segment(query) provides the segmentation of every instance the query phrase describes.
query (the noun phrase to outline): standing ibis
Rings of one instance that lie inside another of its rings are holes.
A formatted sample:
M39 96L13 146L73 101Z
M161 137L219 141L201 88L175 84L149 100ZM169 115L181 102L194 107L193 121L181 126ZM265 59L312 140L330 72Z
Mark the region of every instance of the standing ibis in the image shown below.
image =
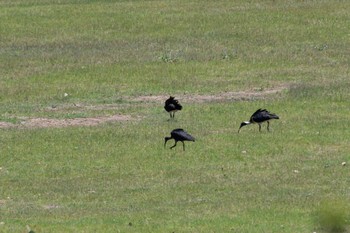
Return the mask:
M195 141L195 138L182 129L173 129L175 130L171 131L171 137L165 137L165 141L164 146L165 147L168 140L173 139L175 140L175 144L174 145L170 147L170 149L174 148L177 144L178 141L181 141L183 145L183 151L185 151L185 146L184 141Z
M183 107L179 104L178 100L174 99L176 98L171 96L165 101L165 105L164 107L166 111L170 113L170 118L174 118L175 112L181 110L182 108Z
M238 131L239 134L241 128L244 126L251 124L256 123L259 125L259 133L261 130L261 125L263 122L267 122L267 129L269 132L269 121L273 119L280 119L278 118L280 117L275 114L271 113L265 109L258 109L257 111L252 114L249 121L246 121L242 122Z

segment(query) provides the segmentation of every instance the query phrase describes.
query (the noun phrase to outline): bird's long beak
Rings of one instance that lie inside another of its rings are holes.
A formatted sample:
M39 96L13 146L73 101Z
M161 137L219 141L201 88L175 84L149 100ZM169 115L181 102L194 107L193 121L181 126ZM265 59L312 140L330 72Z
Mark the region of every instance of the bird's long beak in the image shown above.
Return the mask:
M164 149L166 146L167 141L171 138L166 137L165 138Z
M239 134L241 128L244 126L243 123L242 123L239 128L238 131Z
M240 130L242 127L247 125L251 123L249 122L242 122L239 128L238 132L239 134Z

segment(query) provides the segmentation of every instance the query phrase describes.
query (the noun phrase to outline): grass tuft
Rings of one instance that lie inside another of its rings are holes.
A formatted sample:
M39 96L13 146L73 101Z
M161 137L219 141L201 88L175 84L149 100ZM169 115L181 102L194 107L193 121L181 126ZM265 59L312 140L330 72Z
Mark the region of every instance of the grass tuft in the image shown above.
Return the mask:
M329 200L321 202L321 203L316 212L316 221L317 225L319 225L321 229L327 232L335 233L346 232L347 228L349 224L349 216L350 218L349 211L349 206L347 202L339 200Z

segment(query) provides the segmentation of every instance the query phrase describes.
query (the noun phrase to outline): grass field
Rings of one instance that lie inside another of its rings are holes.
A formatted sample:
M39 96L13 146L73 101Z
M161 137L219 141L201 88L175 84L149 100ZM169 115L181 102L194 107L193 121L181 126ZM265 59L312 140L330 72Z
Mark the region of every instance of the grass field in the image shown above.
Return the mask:
M36 232L245 232L253 233L338 232L350 232L350 152L349 75L350 53L350 1L332 0L200 1L25 0L0 0L0 232L27 232L29 227ZM240 123L248 119L257 108L266 108L280 116L280 120L272 121L268 133L265 124L260 134L257 125L246 126L237 134ZM198 140L186 143L186 151L182 151L181 144L173 149L164 148L164 137L169 136L171 129L183 127ZM172 122L162 106L169 94L177 97L184 106Z

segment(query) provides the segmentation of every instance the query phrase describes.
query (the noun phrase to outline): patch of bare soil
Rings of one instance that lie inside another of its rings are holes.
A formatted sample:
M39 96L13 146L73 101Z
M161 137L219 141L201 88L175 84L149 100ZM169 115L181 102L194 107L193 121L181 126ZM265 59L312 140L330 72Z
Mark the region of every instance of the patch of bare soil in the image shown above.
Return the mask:
M274 94L276 94L288 88L282 85L281 87L277 87L272 89L266 89L264 90L258 89L246 91L232 92L228 92L220 93L212 95L202 95L194 94L188 95L186 94L182 95L178 95L175 97L185 103L187 102L198 103L209 102L232 101L246 101L267 98ZM148 101L157 102L164 102L170 95L149 95L147 96L140 96L132 99L133 101L150 102Z
M78 118L64 119L42 118L33 118L23 119L20 124L13 124L4 122L0 122L0 128L20 127L31 128L55 128L75 126L95 126L99 124L107 122L120 121L126 121L133 120L132 116L126 115L114 115L112 116L93 117L85 118Z
M128 115L115 115L111 116L106 116L82 118L57 119L51 118L21 118L21 124L15 124L7 122L0 122L0 128L11 128L15 127L22 128L47 128L51 127L54 128L78 126L95 126L106 122L110 122L135 120L136 119ZM287 86L281 86L271 89L256 89L247 91L231 92L227 92L210 95L189 94L179 95L175 97L184 103L194 103L230 101L245 101L268 98L288 88ZM49 111L71 111L76 108L80 109L97 110L116 110L120 107L116 104L111 104L92 106L85 106L82 104L74 104L74 106L52 106L47 109ZM131 101L146 103L158 102L162 105L169 95L149 95L147 96L141 96L128 99Z
M0 206L5 205L6 204L6 200L0 200Z
M0 122L0 128L8 128L14 126L14 124L6 122Z
M81 103L74 103L73 105L71 104L67 105L69 104L64 105L64 104L57 106L58 105L53 105L46 108L46 111L73 111L78 109L95 110L93 111L106 110L118 110L120 109L120 105L116 104L111 104L93 105L85 105Z
M60 208L60 206L56 205L43 205L43 207L42 205L43 209L47 210L56 209Z

